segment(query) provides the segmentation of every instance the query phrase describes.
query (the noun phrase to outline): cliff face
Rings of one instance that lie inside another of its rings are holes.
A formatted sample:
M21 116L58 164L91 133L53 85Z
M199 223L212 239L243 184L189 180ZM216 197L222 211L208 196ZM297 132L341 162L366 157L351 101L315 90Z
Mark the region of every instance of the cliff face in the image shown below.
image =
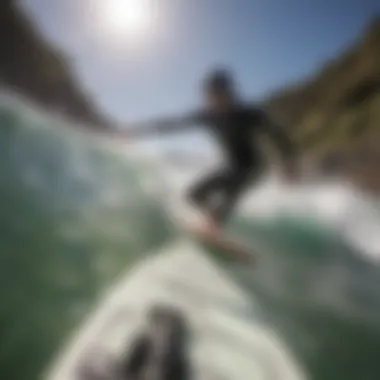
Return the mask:
M380 17L373 20L361 38L341 56L325 65L312 79L291 88L286 89L276 94L266 102L268 109L281 121L288 126L304 157L319 165L321 169L338 168L363 182L372 181L374 187L376 181L380 191Z
M96 111L96 108L89 95L79 88L78 83L70 69L68 62L61 52L47 43L31 23L28 18L17 6L14 0L1 0L0 8L0 84L14 89L26 95L46 107L60 110L75 119L98 128L102 128L108 125L106 118Z

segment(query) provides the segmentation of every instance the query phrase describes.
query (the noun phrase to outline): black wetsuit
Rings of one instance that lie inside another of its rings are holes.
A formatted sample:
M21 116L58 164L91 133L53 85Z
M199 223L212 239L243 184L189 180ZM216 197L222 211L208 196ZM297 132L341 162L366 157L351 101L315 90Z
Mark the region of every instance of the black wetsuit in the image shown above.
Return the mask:
M226 166L210 174L192 187L189 192L189 199L200 208L208 212L220 223L226 222L236 202L252 180L256 178L262 166L262 159L258 145L258 135L262 133L268 134L287 160L293 158L293 151L291 143L284 131L273 123L262 110L246 105L236 105L234 109L224 114L218 114L208 111L201 111L179 119L164 120L144 128L139 129L140 134L155 128L161 132L169 132L183 129L193 125L204 127L214 135L222 148L226 162Z

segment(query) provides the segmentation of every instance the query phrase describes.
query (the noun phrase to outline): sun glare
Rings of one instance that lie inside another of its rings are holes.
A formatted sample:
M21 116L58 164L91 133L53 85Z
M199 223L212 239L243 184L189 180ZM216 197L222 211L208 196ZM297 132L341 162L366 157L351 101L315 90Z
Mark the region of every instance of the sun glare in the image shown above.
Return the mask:
M137 34L144 33L150 25L152 17L152 12L151 5L149 0L104 0L104 13L103 15L109 28L116 32L119 32L133 34Z

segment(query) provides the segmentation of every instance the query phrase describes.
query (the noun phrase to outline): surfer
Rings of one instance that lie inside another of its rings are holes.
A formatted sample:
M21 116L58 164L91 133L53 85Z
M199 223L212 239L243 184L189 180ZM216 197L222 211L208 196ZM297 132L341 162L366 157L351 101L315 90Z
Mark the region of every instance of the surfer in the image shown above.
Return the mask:
M194 184L188 192L188 198L204 215L205 225L201 229L214 236L219 236L222 226L227 222L233 211L235 206L245 192L258 178L263 166L258 137L262 133L267 134L275 144L282 155L284 164L285 174L293 178L296 172L294 148L289 138L283 129L276 125L273 121L263 110L241 101L237 91L234 79L228 70L216 69L206 76L203 85L205 104L204 108L181 117L158 120L126 131L128 137L148 135L155 131L166 133L171 133L195 126L204 127L214 135L221 146L225 161L225 165Z

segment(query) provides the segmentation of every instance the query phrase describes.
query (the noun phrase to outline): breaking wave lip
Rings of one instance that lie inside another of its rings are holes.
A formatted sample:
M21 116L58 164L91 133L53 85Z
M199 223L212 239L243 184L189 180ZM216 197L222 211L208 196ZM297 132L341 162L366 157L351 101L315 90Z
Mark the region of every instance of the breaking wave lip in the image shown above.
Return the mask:
M380 201L367 197L349 184L340 181L332 182L319 182L291 188L273 180L272 182L268 181L262 188L258 189L256 194L252 194L251 199L247 201L246 208L248 215L267 217L275 217L281 213L285 213L292 216L301 216L308 217L322 224L341 237L348 243L368 258L376 261L380 260Z

